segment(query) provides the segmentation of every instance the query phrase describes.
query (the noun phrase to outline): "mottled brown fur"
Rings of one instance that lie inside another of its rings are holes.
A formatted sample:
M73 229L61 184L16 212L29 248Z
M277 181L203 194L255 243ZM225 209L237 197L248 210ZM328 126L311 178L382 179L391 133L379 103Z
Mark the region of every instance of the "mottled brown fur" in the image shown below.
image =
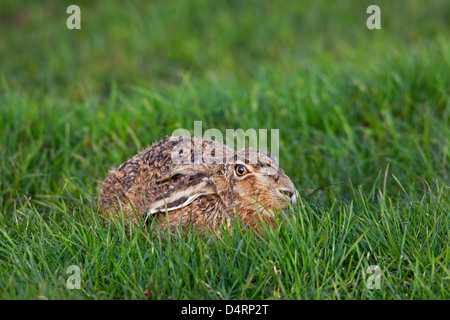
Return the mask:
M181 224L184 230L193 225L203 228L217 230L220 224L231 225L233 217L238 217L246 226L255 227L260 215L267 223L274 224L270 214L276 209L285 209L290 201L295 203L297 192L292 182L277 165L270 165L259 159L263 155L273 158L270 153L263 153L250 148L246 148L236 151L220 143L196 138L177 137L169 136L139 153L116 168L111 170L103 183L100 196L100 203L103 214L108 222L111 216L119 216L123 211L126 223L132 222L138 225L139 221L154 220L161 229L176 228ZM245 165L249 172L240 177L235 171L236 165ZM174 149L182 159L190 163L175 163L172 157ZM178 152L177 146L187 141L187 148ZM214 156L218 163L213 163L206 155ZM205 156L200 159L194 155L197 151ZM183 207L177 208L188 201L192 201ZM285 192L289 194L290 198L286 198ZM195 200L188 200L195 196Z

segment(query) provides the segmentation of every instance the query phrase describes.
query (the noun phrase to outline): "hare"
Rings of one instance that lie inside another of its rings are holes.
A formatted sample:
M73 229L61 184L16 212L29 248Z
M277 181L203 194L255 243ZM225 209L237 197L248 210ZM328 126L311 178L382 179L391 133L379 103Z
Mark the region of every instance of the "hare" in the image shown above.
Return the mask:
M239 218L247 227L255 227L260 218L274 226L272 216L274 210L287 209L289 202L295 205L298 193L293 183L278 165L277 160L271 153L258 151L247 147L236 151L220 142L207 140L198 137L169 136L139 153L118 167L110 171L103 183L99 200L102 212L108 222L111 216L121 217L123 213L126 224L155 221L162 230L172 229L181 225L184 231L189 226L195 225L203 229L217 230L222 223L231 227L232 218Z

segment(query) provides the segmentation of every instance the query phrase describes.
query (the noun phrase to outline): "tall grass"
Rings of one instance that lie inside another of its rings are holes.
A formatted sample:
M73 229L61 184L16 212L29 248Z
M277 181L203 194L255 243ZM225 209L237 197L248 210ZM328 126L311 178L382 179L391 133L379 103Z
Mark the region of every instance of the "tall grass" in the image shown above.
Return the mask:
M68 31L65 26L67 2L3 1L0 10L0 240L0 299L418 299L449 299L450 120L449 77L450 52L448 18L450 7L447 1L413 1L402 1L217 2L204 1L105 2L78 1L82 11L82 30ZM280 129L280 164L302 194L299 206L280 216L280 229L265 228L262 237L242 230L238 223L221 238L200 236L194 232L157 237L136 227L128 238L121 224L107 229L98 215L97 198L102 180L109 170L180 127L193 131L194 120L203 121L203 129ZM382 30L371 31L365 27L366 7L377 3L382 11ZM70 265L81 267L81 290L69 290L66 285ZM380 289L368 289L368 267L376 264L382 270Z

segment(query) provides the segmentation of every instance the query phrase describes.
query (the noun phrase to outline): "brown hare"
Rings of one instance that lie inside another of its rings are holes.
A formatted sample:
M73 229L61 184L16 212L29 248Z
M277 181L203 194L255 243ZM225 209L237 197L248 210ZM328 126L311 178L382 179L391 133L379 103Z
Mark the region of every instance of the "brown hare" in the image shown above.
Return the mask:
M169 136L139 153L115 169L111 170L102 185L100 199L103 215L109 220L111 216L121 217L123 215L126 223L132 222L138 225L143 221L155 221L162 230L173 229L181 225L184 231L188 226L195 225L201 229L208 229L217 231L222 223L231 227L232 218L239 218L247 227L256 227L261 217L270 224L275 225L272 218L273 210L287 209L289 201L295 205L298 194L293 183L278 165L276 159L271 153L258 151L251 148L243 148L237 151L221 143L196 137L192 138L177 136Z

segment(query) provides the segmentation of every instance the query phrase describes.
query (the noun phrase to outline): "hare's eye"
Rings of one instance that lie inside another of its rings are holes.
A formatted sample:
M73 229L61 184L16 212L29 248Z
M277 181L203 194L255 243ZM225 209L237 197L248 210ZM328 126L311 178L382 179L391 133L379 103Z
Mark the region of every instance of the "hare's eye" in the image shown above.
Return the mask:
M238 176L240 176L245 175L248 171L246 167L242 165L238 165L235 170Z

